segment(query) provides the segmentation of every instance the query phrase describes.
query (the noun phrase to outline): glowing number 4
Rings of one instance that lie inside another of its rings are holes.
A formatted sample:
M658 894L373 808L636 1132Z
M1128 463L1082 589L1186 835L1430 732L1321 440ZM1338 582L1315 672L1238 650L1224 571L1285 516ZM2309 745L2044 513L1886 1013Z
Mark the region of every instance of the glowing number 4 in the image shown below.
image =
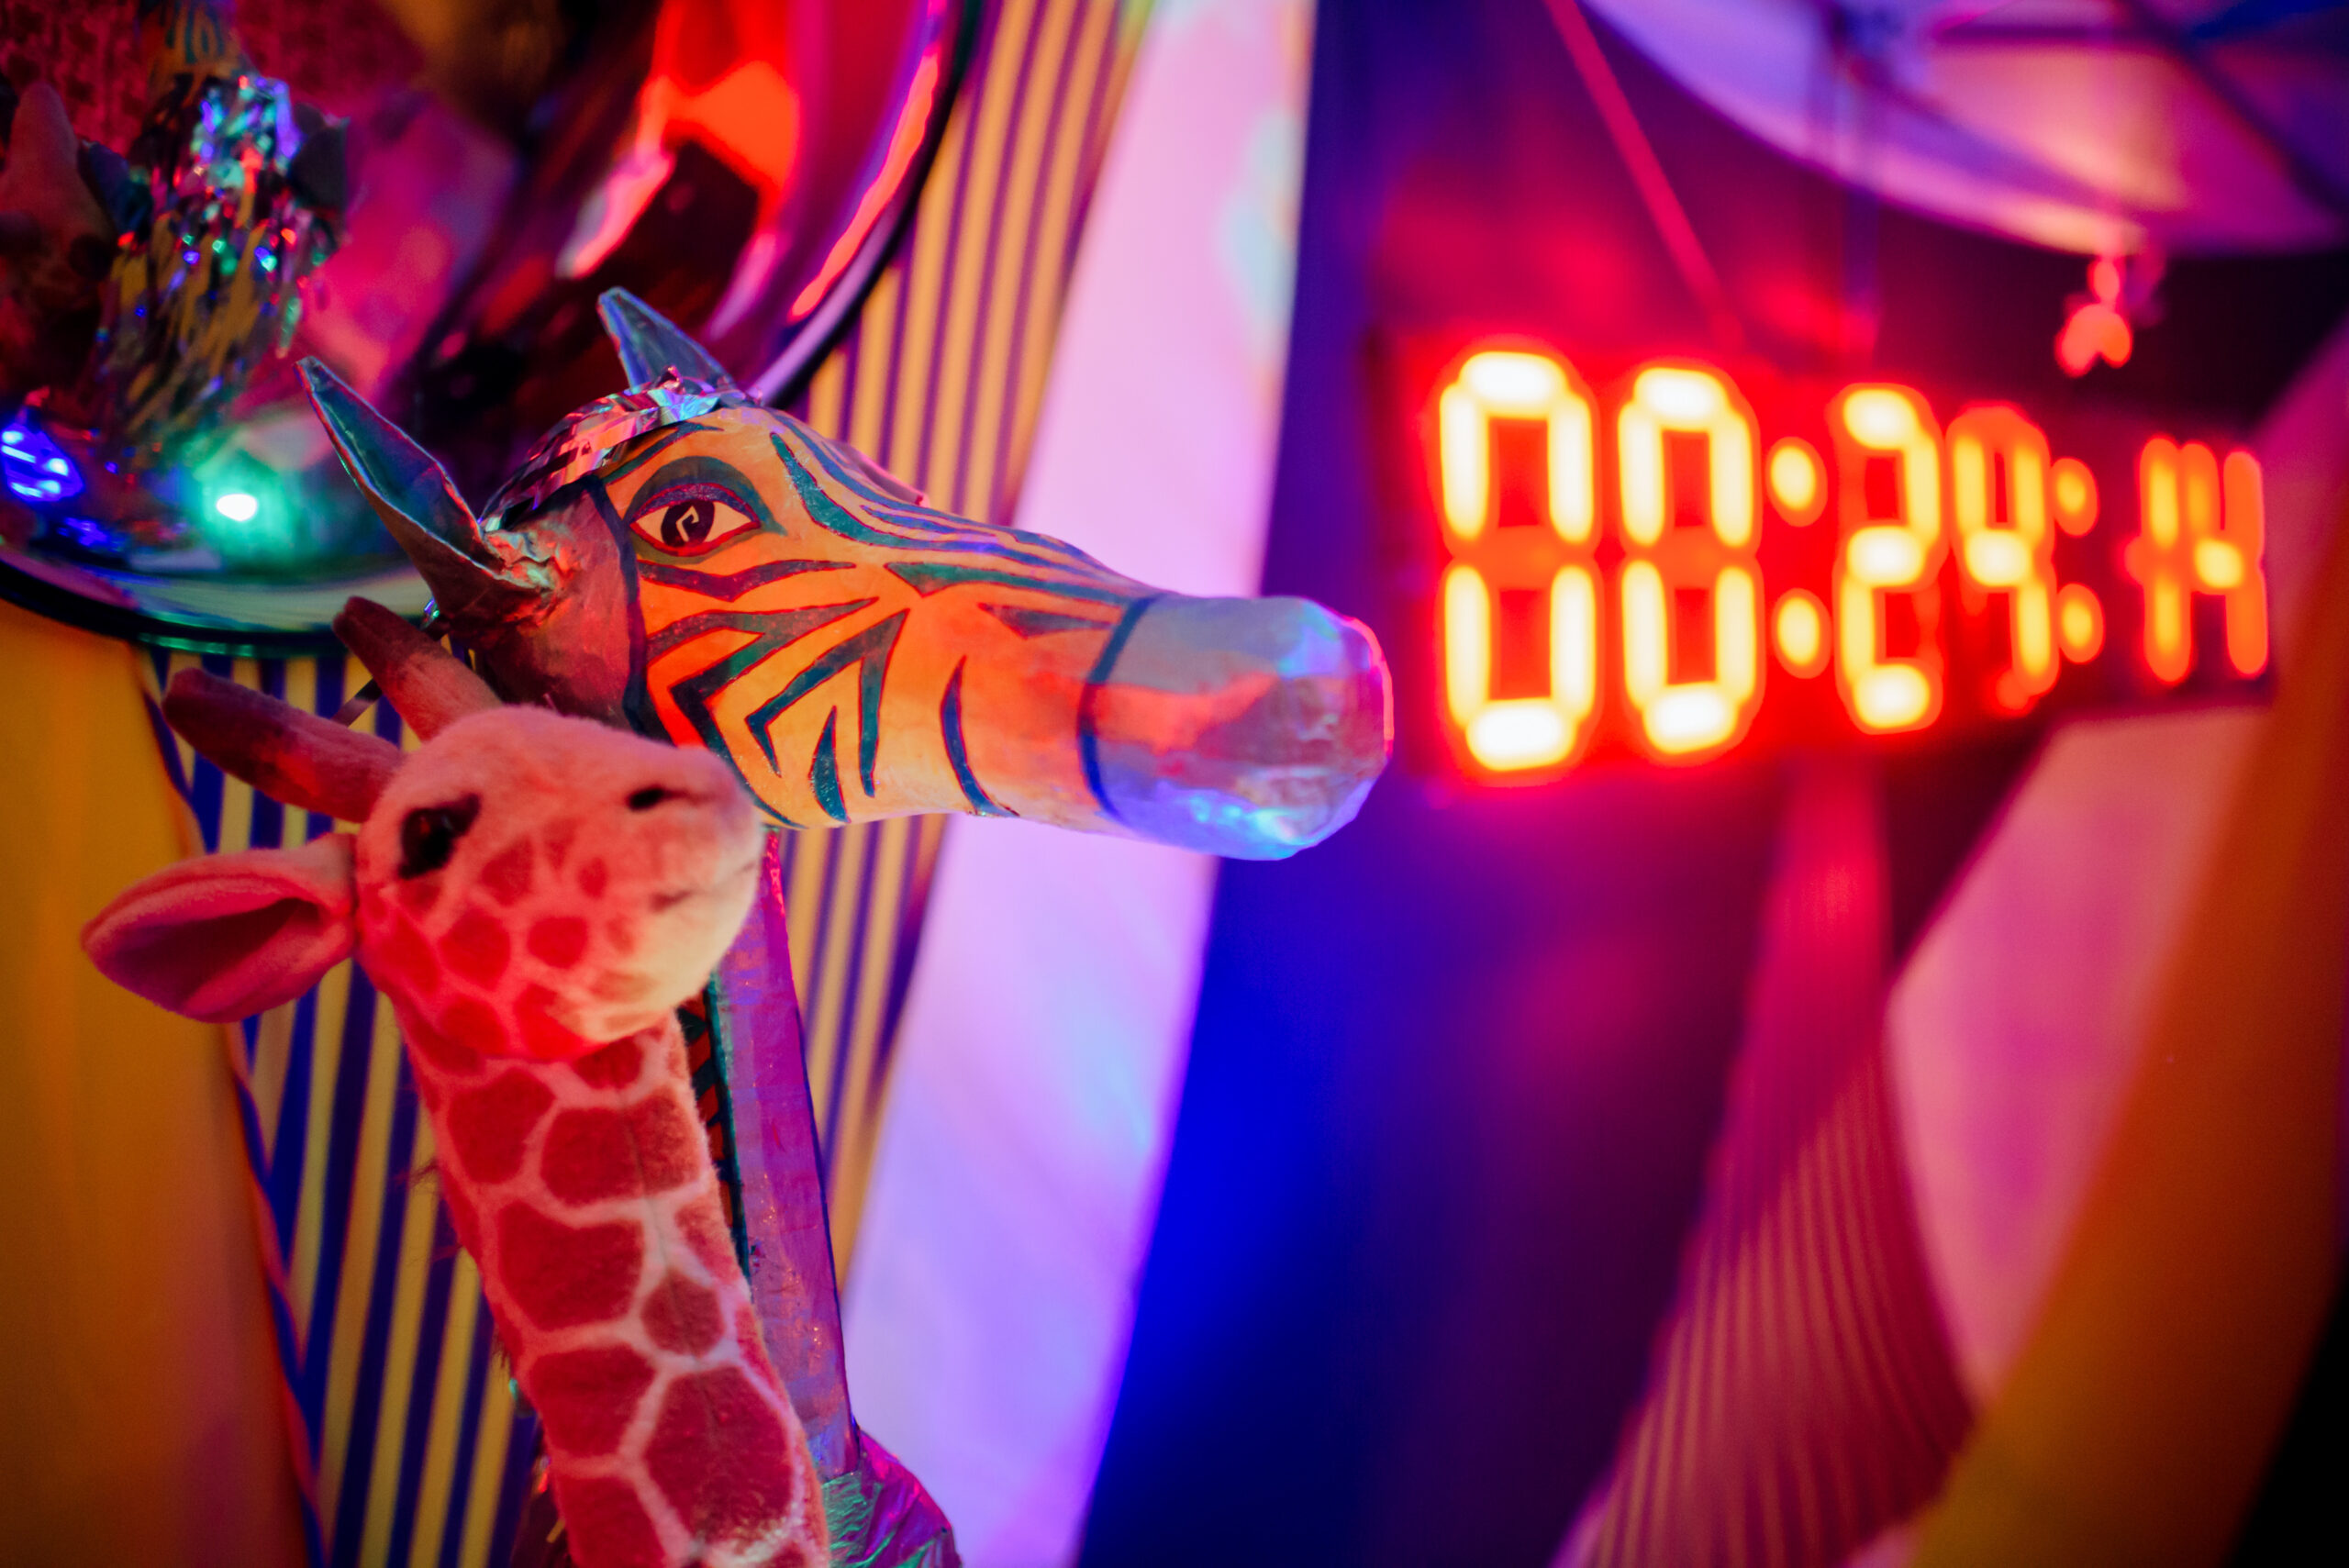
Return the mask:
M2157 680L2171 685L2185 678L2193 662L2191 597L2198 593L2218 595L2222 600L2227 655L2234 673L2247 677L2264 669L2268 654L2267 606L2264 570L2264 511L2260 470L2249 452L2232 451L2221 467L2210 447L2156 437L2147 442L2140 457L2142 532L2125 551L2125 567L2144 592L2144 660Z

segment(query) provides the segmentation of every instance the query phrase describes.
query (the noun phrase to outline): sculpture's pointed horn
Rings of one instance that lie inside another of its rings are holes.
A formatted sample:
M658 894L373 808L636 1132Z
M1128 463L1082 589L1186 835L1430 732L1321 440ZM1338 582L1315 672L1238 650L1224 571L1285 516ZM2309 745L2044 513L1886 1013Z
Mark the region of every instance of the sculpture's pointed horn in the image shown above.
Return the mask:
M501 576L496 557L488 549L473 514L433 457L375 410L316 358L306 358L299 367L306 387L341 462L428 584L443 612L462 627L468 627L484 613L501 614L523 590Z
M734 384L723 367L694 339L628 291L615 287L605 292L598 300L598 316L618 353L631 387L641 387L657 379L665 371L674 369L684 377L730 388Z

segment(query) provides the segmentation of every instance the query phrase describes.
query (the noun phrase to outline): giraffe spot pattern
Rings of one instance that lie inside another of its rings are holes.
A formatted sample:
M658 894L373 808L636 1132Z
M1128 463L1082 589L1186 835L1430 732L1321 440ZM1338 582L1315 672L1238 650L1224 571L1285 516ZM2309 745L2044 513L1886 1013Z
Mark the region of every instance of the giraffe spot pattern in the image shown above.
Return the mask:
M401 1030L418 1055L441 1073L461 1077L476 1074L484 1064L481 1056L468 1047L462 1045L443 1032L419 1019L403 1016Z
M712 1192L696 1197L677 1208L673 1222L678 1233L702 1265L717 1278L730 1278L740 1266L733 1251L729 1229L718 1196Z
M448 1042L473 1055L474 1059L458 1058L459 1064L467 1071L478 1069L480 1056L503 1054L507 1033L493 1007L474 997L460 997L441 1014L440 1030Z
M569 1455L584 1458L607 1455L618 1449L637 1404L653 1379L655 1370L639 1351L621 1343L548 1354L538 1359L529 1369L530 1398L544 1422L550 1443Z
M640 1318L653 1345L679 1354L701 1355L724 1339L726 1325L723 1307L716 1292L672 1270L657 1284L640 1310Z
M642 1051L635 1037L628 1037L576 1060L572 1065L579 1077L591 1087L601 1089L619 1089L633 1084L641 1073Z
M557 1503L565 1526L577 1541L572 1555L577 1562L593 1563L597 1568L661 1568L665 1562L658 1533L633 1486L624 1480L608 1477L570 1478L558 1472L554 1478Z
M776 1412L740 1368L726 1366L677 1377L669 1384L645 1451L644 1466L657 1488L695 1536L719 1544L753 1540L790 1513L794 1500L794 1465L775 1462L788 1451L786 1432Z
M511 959L512 940L504 923L475 906L468 906L440 940L439 950L443 963L459 977L482 987L494 986Z
M438 992L440 981L438 963L429 946L411 920L397 918L389 921L369 948L367 968L379 984L389 990L421 997L429 997Z
M549 1217L526 1203L515 1203L499 1214L497 1273L519 1310L540 1329L556 1329L611 1320L624 1314L633 1299L641 1268L644 1238L638 1224L624 1222L575 1227Z
M445 880L441 875L433 874L411 879L396 884L396 895L401 906L412 915L418 917L428 914L440 898Z
M576 838L580 826L576 818L562 820L548 828L543 833L541 841L545 850L550 873L560 873L567 859L569 851Z
M737 1324L734 1343L746 1371L771 1390L779 1389L780 1384L759 1337L755 1315L746 1311Z
M521 1169L529 1135L555 1102L551 1091L524 1071L507 1071L484 1085L457 1095L447 1107L446 1125L452 1150L467 1175L478 1184L496 1184L512 1179Z
M531 839L525 837L518 840L483 865L478 877L479 884L502 906L511 906L528 895L533 884L535 847Z
M556 998L552 992L535 983L526 989L515 1005L515 1030L526 1053L540 1061L571 1061L591 1052L594 1044L554 1018L551 1009Z
M540 1157L540 1173L549 1192L562 1202L573 1206L674 1189L703 1175L708 1160L703 1131L668 1093L646 1097L618 1110L599 1107L566 1109L551 1125Z
M541 918L532 925L526 941L527 949L533 957L552 969L567 970L575 965L585 952L590 932L587 921L576 916L561 916Z
M586 861L580 869L577 881L578 889L587 899L596 900L603 896L608 883L608 869L601 858Z

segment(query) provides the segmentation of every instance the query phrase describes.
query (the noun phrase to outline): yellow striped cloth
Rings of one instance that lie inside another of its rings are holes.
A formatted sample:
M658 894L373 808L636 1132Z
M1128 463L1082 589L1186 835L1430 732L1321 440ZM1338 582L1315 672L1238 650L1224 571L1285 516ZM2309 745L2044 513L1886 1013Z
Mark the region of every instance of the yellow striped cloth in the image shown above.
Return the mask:
M989 522L1010 522L1084 214L1145 8L1129 0L1004 0L989 25L901 254L878 281L852 332L815 374L801 413L816 429L846 440L948 510ZM844 1273L856 1235L888 1077L888 1057L945 818L925 817L799 832L786 840L788 931L827 1178L836 1261Z

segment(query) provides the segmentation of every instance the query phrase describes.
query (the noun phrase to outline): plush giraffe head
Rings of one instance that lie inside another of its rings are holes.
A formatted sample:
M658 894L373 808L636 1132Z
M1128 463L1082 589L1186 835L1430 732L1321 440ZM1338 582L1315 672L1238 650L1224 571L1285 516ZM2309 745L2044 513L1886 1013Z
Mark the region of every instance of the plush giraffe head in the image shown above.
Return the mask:
M84 940L100 969L127 987L193 1018L237 1019L298 995L357 946L380 986L406 995L449 1040L485 1055L568 1059L657 1023L699 986L741 924L753 894L761 828L731 773L712 757L542 710L507 706L451 660L432 697L409 694L403 706L427 741L412 755L194 670L181 673L165 700L167 717L208 754L287 804L361 822L357 835L330 835L295 850L261 850L184 862L130 889L92 922ZM340 623L355 641L430 644L388 612L357 602Z
M121 896L85 929L83 944L105 972L131 989L192 1017L229 1019L295 997L353 948L397 1014L417 1093L431 1117L443 1200L459 1240L477 1262L498 1335L544 1428L555 1498L582 1568L814 1568L829 1558L820 1481L799 1419L770 1358L729 1235L715 1167L696 1115L683 1034L672 1008L699 985L749 910L761 832L752 808L718 760L546 711L503 707L471 672L388 612L355 602L337 624L425 741L414 755L195 671L173 681L165 717L204 753L284 803L362 822L357 835L328 834L298 850L205 857L153 876Z
M1350 819L1386 760L1390 705L1386 666L1367 628L1300 598L1209 599L1159 593L1046 536L974 523L937 511L851 450L743 395L696 343L617 290L603 307L632 386L563 420L476 517L432 459L314 361L305 368L315 400L345 462L432 588L441 611L507 697L625 723L725 757L774 818L798 826L938 811L1008 815L1249 858L1278 858L1318 841Z

